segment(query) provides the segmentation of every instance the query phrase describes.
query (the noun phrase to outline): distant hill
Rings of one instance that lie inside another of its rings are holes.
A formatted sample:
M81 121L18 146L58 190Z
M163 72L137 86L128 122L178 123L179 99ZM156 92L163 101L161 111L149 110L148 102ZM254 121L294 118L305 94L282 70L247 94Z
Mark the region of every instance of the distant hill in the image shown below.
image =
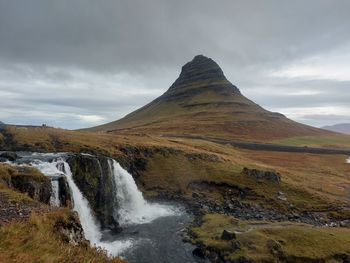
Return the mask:
M165 93L150 103L119 120L99 126L88 129L89 131L110 132L128 132L162 134L191 134L225 138L262 140L282 138L295 136L318 135L326 134L331 132L298 123L287 118L283 114L267 111L242 95L239 89L228 81L219 65L211 59L202 55L197 55L194 59L183 66L180 76Z
M341 123L343 124L338 124L327 126L322 127L322 129L323 129L336 132L347 134L350 134L350 123Z

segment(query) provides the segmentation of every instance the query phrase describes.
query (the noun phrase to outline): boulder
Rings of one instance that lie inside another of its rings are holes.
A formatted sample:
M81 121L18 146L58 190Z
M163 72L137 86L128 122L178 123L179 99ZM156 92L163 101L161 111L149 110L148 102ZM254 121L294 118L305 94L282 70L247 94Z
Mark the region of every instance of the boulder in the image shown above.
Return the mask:
M4 158L12 162L15 161L20 158L15 152L4 152L0 154L0 157L3 158Z
M227 240L227 241L231 240L236 239L236 235L235 233L225 229L226 230L223 230L221 237L222 240Z
M254 177L257 179L265 179L272 182L276 183L280 183L281 179L281 177L279 173L271 171L266 171L254 169L250 169L246 167L244 167L242 171L243 174Z
M201 259L204 259L205 257L205 251L203 251L203 249L199 247L195 248L192 252L193 256L197 257Z

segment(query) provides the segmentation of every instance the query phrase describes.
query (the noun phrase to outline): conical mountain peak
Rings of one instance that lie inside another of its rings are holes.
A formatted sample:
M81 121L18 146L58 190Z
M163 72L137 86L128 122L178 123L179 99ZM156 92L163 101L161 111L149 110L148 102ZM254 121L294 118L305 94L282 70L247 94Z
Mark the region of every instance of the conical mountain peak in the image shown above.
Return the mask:
M131 132L149 134L189 134L213 137L219 137L241 139L263 140L281 138L324 134L324 131L291 121L281 114L270 112L261 107L241 94L237 87L227 80L220 66L212 59L202 55L198 55L184 65L178 78L165 93L148 104L131 113L119 120L89 129L91 131L122 132Z
M222 70L218 64L213 60L203 55L197 55L189 62L184 65L178 78L164 95L167 97L176 95L179 93L197 93L207 91L209 90L221 93L240 93L237 87L231 84L226 78Z

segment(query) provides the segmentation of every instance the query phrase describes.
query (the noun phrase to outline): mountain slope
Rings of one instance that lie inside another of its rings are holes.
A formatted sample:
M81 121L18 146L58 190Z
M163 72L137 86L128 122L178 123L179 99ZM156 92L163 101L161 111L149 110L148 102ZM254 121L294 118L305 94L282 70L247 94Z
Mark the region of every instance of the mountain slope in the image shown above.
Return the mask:
M350 134L350 123L341 123L343 124L339 124L328 126L321 127L323 128L321 129L323 129L336 132L347 134Z
M295 122L278 113L269 112L242 95L238 88L229 82L221 69L215 61L202 55L197 55L194 59L183 66L180 76L164 94L145 106L129 114L120 120L88 129L91 131L114 132L122 131L129 132L163 134L191 134L225 138L254 139L272 139L297 136L326 134L325 131Z

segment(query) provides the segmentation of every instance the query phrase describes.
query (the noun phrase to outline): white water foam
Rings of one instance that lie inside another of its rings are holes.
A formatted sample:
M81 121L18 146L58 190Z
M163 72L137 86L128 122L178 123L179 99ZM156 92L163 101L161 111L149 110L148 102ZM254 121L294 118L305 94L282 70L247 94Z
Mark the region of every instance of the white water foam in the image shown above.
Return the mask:
M346 163L350 164L350 156L346 161Z
M149 223L155 219L161 217L175 215L178 211L174 208L168 205L163 205L155 203L148 203L143 197L142 193L138 189L136 184L131 174L130 174L125 170L114 160L110 160L109 163L113 173L115 182L116 184L117 198L119 206L118 213L118 221L122 226L127 225Z

